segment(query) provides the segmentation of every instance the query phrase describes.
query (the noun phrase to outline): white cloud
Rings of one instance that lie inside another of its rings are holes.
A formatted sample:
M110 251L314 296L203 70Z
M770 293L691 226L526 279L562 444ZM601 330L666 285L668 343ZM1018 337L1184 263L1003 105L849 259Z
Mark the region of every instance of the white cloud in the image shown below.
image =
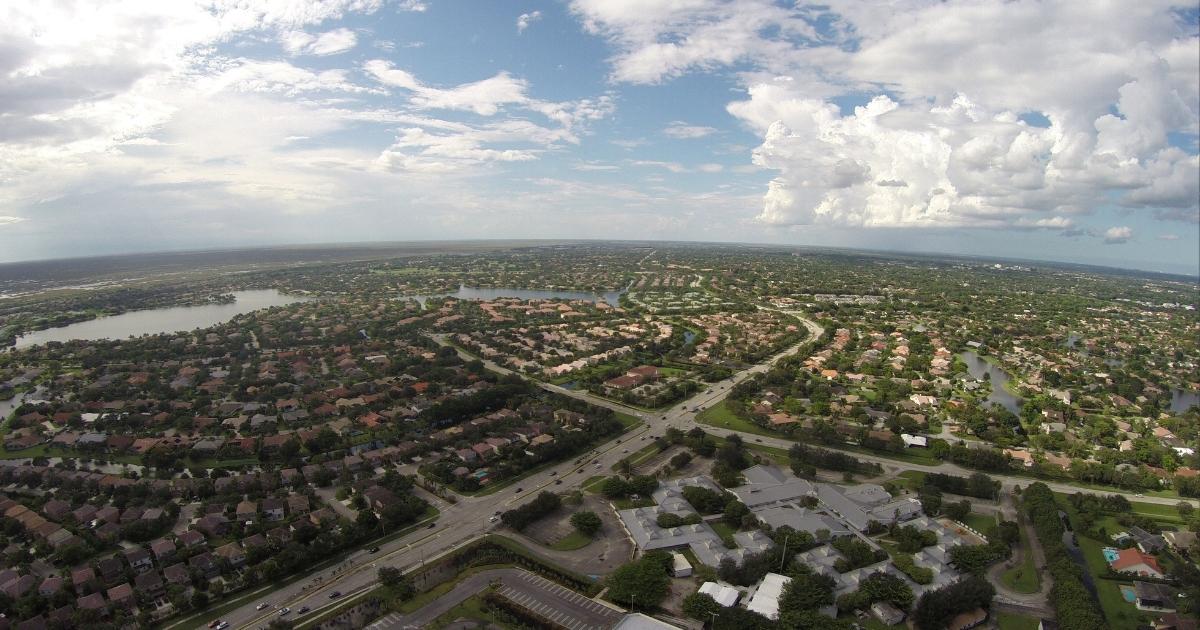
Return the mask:
M635 166L662 168L673 173L684 173L688 172L688 168L677 162L649 160L635 160L630 162Z
M0 215L0 227L1 227L27 221L27 219L23 217L13 216L8 216Z
M703 138L717 131L714 127L690 125L682 121L672 121L663 131L664 134L670 137L678 139L694 139Z
M1166 234L1161 234L1156 237L1160 240L1169 241L1175 241L1180 239L1179 235L1175 234L1168 233Z
M402 11L417 12L422 12L426 11L428 7L427 3L420 0L402 0L398 3L397 8Z
M518 18L516 24L518 33L522 33L533 23L541 19L542 15L540 11L535 10L531 12L521 14Z
M1125 243L1132 238L1133 232L1131 228L1124 226L1115 226L1107 229L1104 233L1104 241L1108 244L1121 244Z
M356 32L348 28L339 28L314 35L301 31L290 31L282 34L280 39L285 51L292 56L304 55L327 56L349 51L357 45L357 37Z
M1108 204L1153 211L1159 218L1200 221L1200 158L1169 145L1169 132L1197 133L1200 39L1171 16L1167 3L1149 3L1136 7L1086 6L1071 2L910 3L883 11L852 3L833 3L838 30L857 35L854 48L817 45L797 48L782 56L788 69L778 74L779 61L759 61L762 71L744 73L749 98L729 104L728 111L764 138L753 157L756 164L779 172L765 194L759 221L771 225L823 223L865 226L926 227L1055 227L1046 215L1077 215ZM691 18L676 17L686 40L702 29L703 16L721 3L697 1ZM889 90L845 115L830 99L836 94L878 93ZM1049 118L1050 127L1034 127L1019 120L1025 112L1038 112ZM630 48L615 59L615 76L622 78L621 62L640 54ZM624 25L617 39L624 45L637 41Z
M409 72L396 68L389 61L376 59L366 62L363 69L383 84L401 88L412 93L411 102L421 109L441 109L470 111L483 116L494 116L504 104L528 104L531 100L526 93L528 85L524 80L515 78L506 72L501 72L490 78L445 89L434 88L423 84Z
M607 94L595 99L583 99L565 102L551 102L532 98L528 95L529 83L502 71L491 78L447 88L437 88L426 85L410 73L395 67L389 61L376 59L365 62L363 69L381 83L411 92L410 103L420 109L435 109L469 111L481 116L495 116L506 106L515 106L536 112L568 129L577 124L601 119L611 115L615 107L614 99Z
M570 8L582 21L586 30L604 37L618 50L612 60L612 78L617 81L651 84L675 77L691 70L702 70L744 62L751 62L770 67L792 55L796 48L791 39L819 40L820 36L810 23L813 18L807 9L793 11L767 0L664 0L649 2L639 0L572 0ZM773 37L764 36L765 31L776 33Z

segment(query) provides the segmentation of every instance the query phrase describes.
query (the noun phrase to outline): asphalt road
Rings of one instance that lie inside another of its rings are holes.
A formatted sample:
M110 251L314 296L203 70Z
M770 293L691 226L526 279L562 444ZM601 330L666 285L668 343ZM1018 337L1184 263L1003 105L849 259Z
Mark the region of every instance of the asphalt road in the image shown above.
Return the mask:
M710 431L714 429L696 422L696 409L707 408L725 399L732 387L755 374L764 373L776 362L799 351L801 342L763 362L710 385L702 392L668 410L651 413L581 392L538 381L544 389L638 417L646 423L578 458L564 462L534 474L514 485L487 496L460 497L457 503L446 506L432 529L421 529L383 545L378 553L356 552L341 566L311 573L303 579L276 590L264 588L261 596L223 616L235 628L264 628L283 606L292 608L289 618L300 619L295 611L304 606L311 607L310 616L349 597L373 588L379 566L389 566L409 570L432 558L448 552L497 527L498 523L488 522L493 515L528 500L544 489L561 492L577 488L589 477L609 472L620 459L646 445L651 436L662 435L666 428L673 427L686 431L698 426ZM880 463L888 472L897 473L908 470L964 475L976 472L950 463L930 466L904 463L878 456L854 453L859 459ZM726 435L737 432L747 443L788 449L793 441L734 431L721 431ZM1017 485L1025 486L1035 481L1031 478L991 474L1008 490ZM1151 503L1174 505L1179 500L1124 494L1130 499ZM824 329L813 321L799 317L814 339L823 334ZM1054 491L1074 492L1080 489L1070 484L1047 482ZM485 360L485 367L500 374L512 374L512 370ZM184 620L167 627L195 627ZM448 345L445 335L433 335L437 342ZM255 609L260 602L269 604L262 611ZM472 360L477 358L460 350L460 355ZM331 599L330 593L340 591L342 596Z

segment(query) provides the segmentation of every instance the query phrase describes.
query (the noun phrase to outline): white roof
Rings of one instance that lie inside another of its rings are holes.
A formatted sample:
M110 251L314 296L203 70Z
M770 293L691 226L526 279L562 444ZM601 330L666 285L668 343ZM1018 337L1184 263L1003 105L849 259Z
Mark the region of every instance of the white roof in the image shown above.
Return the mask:
M726 607L734 606L740 596L740 592L735 588L726 584L720 584L712 582L706 582L700 587L699 592L708 595L721 606Z
M903 443L907 446L927 446L927 439L925 436L921 436L902 433L901 436Z
M747 609L760 614L772 620L778 619L779 607L779 600L783 592L784 587L792 580L788 576L768 572L756 590L753 596L747 605Z
M673 553L673 566L675 570L686 569L691 569L692 567L684 555L679 553Z

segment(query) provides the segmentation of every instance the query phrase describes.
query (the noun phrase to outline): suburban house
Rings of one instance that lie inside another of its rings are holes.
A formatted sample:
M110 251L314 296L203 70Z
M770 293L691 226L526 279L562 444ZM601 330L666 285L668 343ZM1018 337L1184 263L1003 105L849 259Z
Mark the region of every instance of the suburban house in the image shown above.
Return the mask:
M1119 573L1130 573L1148 577L1163 578L1164 574L1155 558L1135 548L1119 550L1117 558L1110 563L1113 570Z

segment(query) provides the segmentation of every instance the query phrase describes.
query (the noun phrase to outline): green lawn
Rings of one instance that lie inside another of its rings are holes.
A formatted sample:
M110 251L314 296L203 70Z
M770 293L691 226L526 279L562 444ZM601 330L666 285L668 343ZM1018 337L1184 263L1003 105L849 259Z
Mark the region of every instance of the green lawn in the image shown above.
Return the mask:
M570 551L580 549L590 544L593 539L577 531L573 530L570 534L551 545L550 548L561 551Z
M484 608L484 601L481 594L470 597L457 606L453 608L433 622L433 627L440 627L459 619L465 619L474 621L484 624L494 624L501 628L511 628L516 627L494 617L492 613Z
M1040 621L1036 618L1004 612L996 612L996 620L1000 630L1037 630Z
M1098 597L1103 612L1113 630L1135 630L1142 622L1143 617L1132 603L1125 601L1119 589L1119 582L1098 577L1107 574L1107 563L1103 557L1102 548L1108 544L1091 538L1079 533L1076 526L1076 537L1086 563L1096 585ZM1077 513L1068 501L1059 501L1060 505L1067 511L1074 524L1078 522Z
M630 414L622 412L614 412L615 418L622 423L623 426L627 429L637 426L641 424L641 420Z
M1009 588L1020 593L1034 593L1040 591L1040 578L1035 565L1033 553L1029 546L1029 542L1025 534L1025 530L1020 528L1020 544L1026 551L1023 562L1019 565L1003 573L1001 577L1002 582Z
M722 401L704 410L697 415L697 422L725 429L772 437L787 437L778 433L770 431L753 423L736 416L727 406L726 401Z
M471 567L461 572L451 579L437 585L427 591L418 594L411 599L395 607L396 611L407 614L416 611L450 591L459 583L472 575L488 570L508 567L513 565L504 563L502 564L493 564Z
M733 535L737 532L737 528L730 525L721 520L708 522L716 534L717 533L724 541L733 542Z
M986 535L987 531L991 528L996 525L996 521L995 517L991 515L987 515L971 512L964 519L964 523L977 531Z
M588 477L581 485L581 488L585 491L591 493L598 493L600 489L601 483L608 477L603 475L599 475L595 476Z

